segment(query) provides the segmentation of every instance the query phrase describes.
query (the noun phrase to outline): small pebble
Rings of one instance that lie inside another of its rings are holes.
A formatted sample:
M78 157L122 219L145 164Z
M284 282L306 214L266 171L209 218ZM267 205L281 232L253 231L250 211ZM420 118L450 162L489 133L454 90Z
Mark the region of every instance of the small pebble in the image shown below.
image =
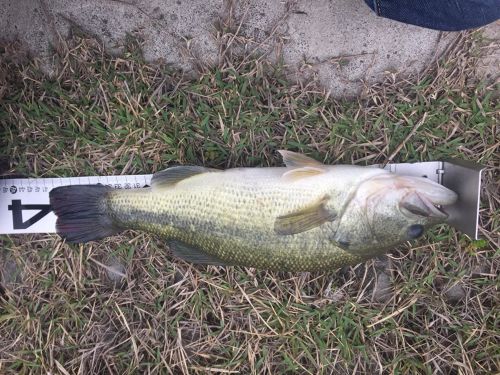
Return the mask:
M375 285L373 291L373 301L384 303L391 299L392 294L391 285L392 287L391 279L387 273L378 271L376 275L376 280Z
M451 303L456 303L462 300L466 297L466 292L464 287L462 283L456 283L444 291L444 295L447 301Z
M127 276L125 266L117 259L113 257L110 257L107 263L106 274L109 280L116 286L121 284L125 282Z

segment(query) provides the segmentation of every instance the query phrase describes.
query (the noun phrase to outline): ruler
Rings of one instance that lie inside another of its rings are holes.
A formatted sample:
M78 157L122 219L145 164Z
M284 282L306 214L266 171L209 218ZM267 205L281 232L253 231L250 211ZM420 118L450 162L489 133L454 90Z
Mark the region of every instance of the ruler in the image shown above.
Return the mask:
M128 189L141 188L149 185L152 175L121 175L117 176L97 176L62 178L34 178L0 179L0 234L45 233L55 233L56 217L50 208L49 193L55 187L67 185L102 184L117 189Z
M117 176L99 176L63 178L0 179L0 234L43 233L55 233L56 216L52 213L49 201L49 193L52 188L65 185L102 184L118 189L128 189L141 188L149 184L153 175L121 175ZM445 207L449 217L447 223L474 239L478 239L478 224L480 203L481 177L484 166L464 160L447 160L441 161L406 163L393 163L385 165L376 165L370 166L382 168L399 175L415 176L424 177L443 185L456 192L459 197L458 201L453 205Z

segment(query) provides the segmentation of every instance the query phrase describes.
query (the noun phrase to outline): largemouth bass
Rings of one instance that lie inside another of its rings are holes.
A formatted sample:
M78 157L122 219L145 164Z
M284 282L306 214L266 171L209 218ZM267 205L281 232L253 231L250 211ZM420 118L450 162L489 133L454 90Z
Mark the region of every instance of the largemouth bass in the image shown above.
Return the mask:
M454 203L458 197L454 192L423 177L399 176L379 168L343 165L325 165L306 156L288 151L280 151L286 167L268 168L237 168L224 171L195 166L182 166L172 167L153 175L150 187L132 190L117 190L101 185L82 185L57 187L50 192L50 202L57 217L56 230L67 242L80 243L100 239L130 228L157 234L165 238L175 256L194 263L222 265L237 265L281 271L312 271L327 270L360 262L383 253L401 243L420 237L427 228L445 221L447 214L438 207Z

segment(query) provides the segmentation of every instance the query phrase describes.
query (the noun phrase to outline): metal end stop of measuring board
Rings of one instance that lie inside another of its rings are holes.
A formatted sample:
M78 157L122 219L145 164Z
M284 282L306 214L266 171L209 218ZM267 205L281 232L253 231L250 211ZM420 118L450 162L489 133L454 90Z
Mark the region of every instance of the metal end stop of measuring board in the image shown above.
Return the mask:
M480 202L481 181L482 173L485 167L476 163L468 161L456 159L449 159L442 161L388 164L381 167L394 173L402 175L417 176L425 177L439 183L458 194L458 199L456 203L446 207L446 212L449 216L447 223L475 240L478 240L478 226Z

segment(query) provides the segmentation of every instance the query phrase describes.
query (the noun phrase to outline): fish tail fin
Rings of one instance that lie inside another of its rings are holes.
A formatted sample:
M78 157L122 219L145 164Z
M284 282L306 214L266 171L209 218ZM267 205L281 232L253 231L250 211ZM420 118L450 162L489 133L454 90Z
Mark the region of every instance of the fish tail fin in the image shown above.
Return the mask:
M114 223L107 210L106 205L107 194L113 189L99 184L97 185L77 185L56 187L50 191L49 196L52 209L57 217L56 226L56 232L69 243L82 243L96 240L113 235L121 231L121 228Z

